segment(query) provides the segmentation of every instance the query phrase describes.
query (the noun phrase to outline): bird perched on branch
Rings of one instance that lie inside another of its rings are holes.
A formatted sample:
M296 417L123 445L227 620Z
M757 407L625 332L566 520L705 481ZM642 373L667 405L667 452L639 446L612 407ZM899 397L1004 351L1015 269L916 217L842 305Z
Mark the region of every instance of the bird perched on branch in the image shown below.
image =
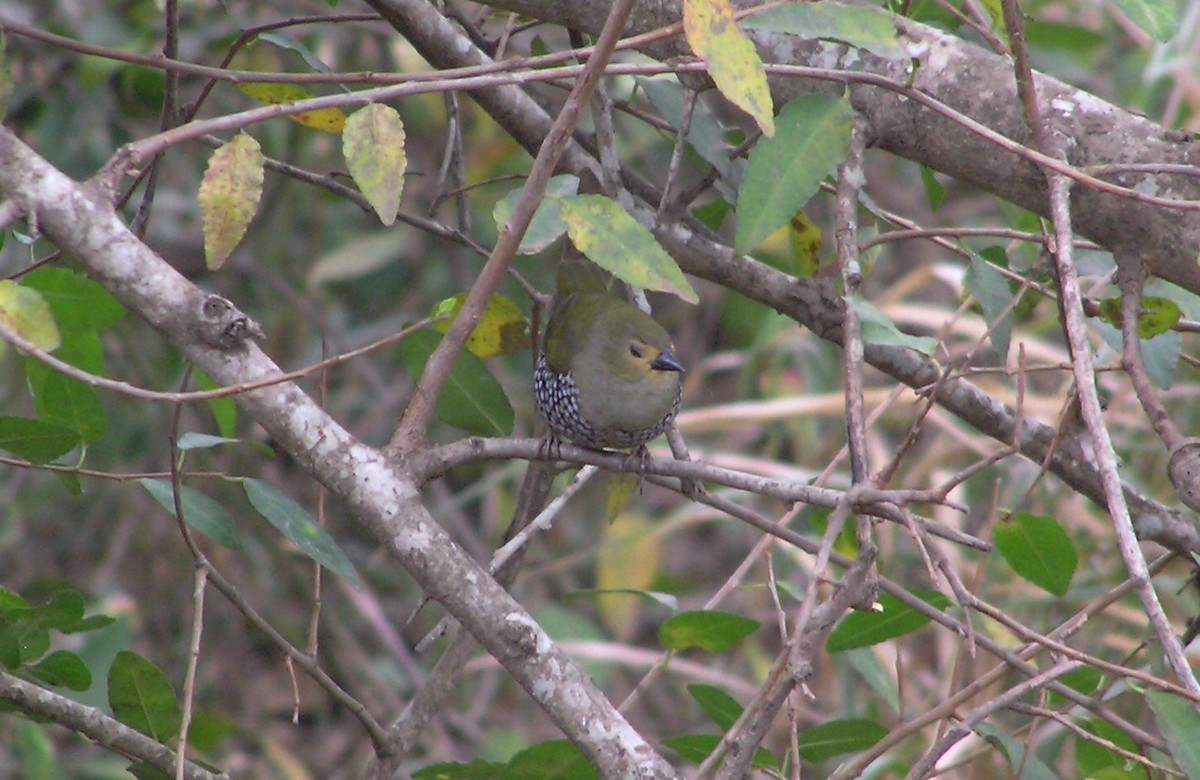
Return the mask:
M676 356L669 334L653 319L632 304L612 296L596 278L595 266L568 261L560 268L557 293L535 370L534 385L537 411L549 429L551 437L568 440L585 448L626 450L639 449L666 429L680 409L683 365Z

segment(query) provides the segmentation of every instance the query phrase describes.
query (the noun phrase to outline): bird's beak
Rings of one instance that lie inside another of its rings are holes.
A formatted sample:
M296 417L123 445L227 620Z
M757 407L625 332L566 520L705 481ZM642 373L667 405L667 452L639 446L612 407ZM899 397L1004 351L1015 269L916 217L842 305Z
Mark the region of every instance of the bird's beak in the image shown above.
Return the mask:
M685 372L685 368L679 360L670 349L663 349L656 359L650 363L652 370L668 371Z

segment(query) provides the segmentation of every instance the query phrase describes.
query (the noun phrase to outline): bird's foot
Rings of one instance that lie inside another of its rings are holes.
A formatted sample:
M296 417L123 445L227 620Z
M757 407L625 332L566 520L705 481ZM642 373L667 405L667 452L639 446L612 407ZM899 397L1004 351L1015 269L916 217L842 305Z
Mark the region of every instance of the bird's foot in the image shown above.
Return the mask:
M643 492L644 483L646 471L650 461L650 454L647 445L643 444L627 456L621 467L625 470L630 470L636 458L637 462L637 468L638 480L637 489L640 496Z
M550 460L552 461L561 459L561 453L562 441L554 432L547 431L539 444L537 454L539 459Z

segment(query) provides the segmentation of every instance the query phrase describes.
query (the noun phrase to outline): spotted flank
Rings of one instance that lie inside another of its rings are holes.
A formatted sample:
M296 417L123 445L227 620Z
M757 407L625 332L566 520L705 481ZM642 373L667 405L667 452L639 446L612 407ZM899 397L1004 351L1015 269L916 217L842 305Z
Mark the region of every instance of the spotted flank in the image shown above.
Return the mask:
M636 448L661 435L679 411L681 396L677 393L672 409L651 427L633 430L628 430L617 427L598 429L582 416L577 385L570 372L558 372L549 367L544 353L539 353L534 378L534 388L537 411L555 436L586 448L628 450Z

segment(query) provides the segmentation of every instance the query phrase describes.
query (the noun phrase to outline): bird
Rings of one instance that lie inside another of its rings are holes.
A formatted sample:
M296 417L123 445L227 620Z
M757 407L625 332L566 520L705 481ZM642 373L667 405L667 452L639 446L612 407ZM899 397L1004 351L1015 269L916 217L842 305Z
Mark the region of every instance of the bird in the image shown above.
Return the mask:
M683 366L676 354L670 335L658 322L632 304L611 295L586 275L571 272L579 266L564 265L559 274L559 289L536 362L534 390L537 411L547 427L549 440L565 440L589 449L603 450L642 451L646 443L662 434L680 410Z

